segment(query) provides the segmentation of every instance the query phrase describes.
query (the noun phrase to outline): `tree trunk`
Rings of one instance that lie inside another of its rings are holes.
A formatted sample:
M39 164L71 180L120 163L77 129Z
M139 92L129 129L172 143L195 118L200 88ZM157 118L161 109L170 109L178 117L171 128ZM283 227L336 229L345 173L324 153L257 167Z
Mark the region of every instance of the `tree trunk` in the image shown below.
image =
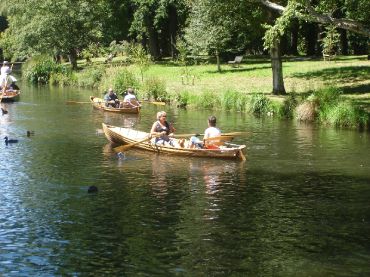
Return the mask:
M218 73L219 72L221 72L221 68L220 61L219 51L217 49L215 53L216 54L217 66Z
M317 28L316 24L311 23L307 23L309 24L306 24L306 34L305 36L307 48L307 53L305 53L309 56L314 56L316 53L317 34Z
M294 19L292 23L291 34L291 40L290 45L291 43L290 49L290 53L293 55L298 55L298 43L299 27L299 23L297 19Z
M77 68L77 53L76 49L71 49L69 54L68 55L69 63L70 61L73 70L76 70Z
M343 29L339 29L340 37L340 42L341 54L344 55L348 55L348 42L347 31Z
M170 53L172 57L172 59L174 59L177 53L176 52L175 43L176 45L176 36L178 28L178 17L176 8L172 5L170 5L169 8L169 25L170 45Z
M286 93L284 85L283 74L282 61L280 47L280 43L278 39L276 39L273 45L270 50L271 58L271 62L273 77L273 89L272 93L275 95L282 95L286 94Z

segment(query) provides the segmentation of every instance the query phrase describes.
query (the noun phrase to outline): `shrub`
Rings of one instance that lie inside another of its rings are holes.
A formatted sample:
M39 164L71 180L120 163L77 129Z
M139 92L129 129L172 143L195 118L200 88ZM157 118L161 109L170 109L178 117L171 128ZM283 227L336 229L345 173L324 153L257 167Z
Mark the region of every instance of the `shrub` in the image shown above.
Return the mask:
M165 82L164 81L160 79L155 77L153 77L146 79L142 88L144 94L143 96L149 99L151 99L163 101L168 101L169 99L169 95L167 94Z
M325 113L322 114L326 116L321 119L321 120L332 125L339 127L356 127L365 126L369 120L368 116L365 111L356 106L350 101L340 101L335 105L327 106Z
M222 109L229 110L241 111L245 111L248 102L248 98L246 94L231 90L228 90L221 94L220 99L220 104L222 108Z
M297 96L295 92L291 92L285 99L281 108L279 111L279 115L283 117L290 118L291 118L294 116L294 112L298 104Z
M22 72L24 77L31 82L36 83L45 83L49 82L50 77L52 73L68 74L68 71L66 67L62 65L55 62L52 57L45 55L38 55L40 56L35 56L30 59L24 64L22 68Z
M198 94L194 94L189 97L189 102L196 107L200 108L211 109L215 108L216 109L221 109L221 106L219 97L216 92L206 91L205 92Z
M114 90L118 93L123 94L129 87L136 88L138 83L138 80L136 79L134 74L125 68L111 67L107 68L100 84L100 89L105 90L109 87L111 87L112 86Z
M183 108L187 106L190 101L190 98L191 94L187 91L178 91L180 92L175 92L171 97L171 102L173 102L178 106L176 107L181 107Z
M92 87L90 88L98 87L101 80L104 75L105 71L105 67L100 65L101 66L98 66L88 67L80 72L77 73L77 82L78 86L85 87Z
M316 109L315 104L311 101L306 101L301 104L297 106L296 111L296 116L298 120L303 121L314 121L316 116Z
M260 115L266 114L272 110L272 107L271 102L264 94L258 93L253 93L249 101L249 111L253 113L253 114Z

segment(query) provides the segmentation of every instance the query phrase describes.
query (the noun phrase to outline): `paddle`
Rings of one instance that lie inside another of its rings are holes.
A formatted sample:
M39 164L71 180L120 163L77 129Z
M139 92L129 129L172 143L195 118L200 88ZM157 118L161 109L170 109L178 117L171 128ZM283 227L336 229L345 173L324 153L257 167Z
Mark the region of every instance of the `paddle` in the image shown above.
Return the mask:
M83 104L92 103L90 102L81 102L69 100L65 102L67 103L65 104Z
M147 100L140 100L143 102L150 103L148 104L161 105L166 105L166 103L164 102L151 101Z
M131 143L126 145L122 145L114 148L113 150L118 153L120 152L124 152L141 143L148 141L153 137L149 136L144 139L133 143Z
M7 84L8 82L8 78L6 77L4 86L2 92L0 99L0 104L2 101L2 99L6 91ZM8 111L2 108L1 107L2 113L3 114L7 114L8 112Z
M204 134L195 133L197 134L192 133L194 134L174 134L173 137L176 138L181 138L195 136L204 136ZM229 133L223 133L222 132L221 137L224 136L237 136L241 135L248 134L248 132L231 132Z

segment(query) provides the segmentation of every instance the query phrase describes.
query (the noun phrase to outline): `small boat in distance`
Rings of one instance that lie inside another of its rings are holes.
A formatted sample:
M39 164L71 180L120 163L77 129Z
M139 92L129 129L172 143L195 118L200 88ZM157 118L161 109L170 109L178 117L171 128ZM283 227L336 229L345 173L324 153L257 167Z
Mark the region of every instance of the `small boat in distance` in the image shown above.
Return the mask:
M107 106L104 100L104 99L92 96L90 96L90 100L94 108L104 111L116 113L127 113L136 114L140 112L141 106L139 102L137 101L132 101L129 103L121 101L120 102L120 107L118 108Z
M11 102L19 100L20 96L20 90L6 90L4 94L3 91L0 91L0 98L1 102Z
M128 128L114 126L103 123L102 125L105 135L109 141L118 144L133 144L137 143L134 147L140 149L149 151L161 154L166 154L182 156L195 157L217 158L226 159L236 159L245 160L245 155L244 157L243 150L247 147L244 145L237 145L233 144L229 147L224 146L217 149L203 149L180 147L164 146L153 144L148 140L145 139L149 137L149 133ZM145 142L138 143L144 140L146 140Z

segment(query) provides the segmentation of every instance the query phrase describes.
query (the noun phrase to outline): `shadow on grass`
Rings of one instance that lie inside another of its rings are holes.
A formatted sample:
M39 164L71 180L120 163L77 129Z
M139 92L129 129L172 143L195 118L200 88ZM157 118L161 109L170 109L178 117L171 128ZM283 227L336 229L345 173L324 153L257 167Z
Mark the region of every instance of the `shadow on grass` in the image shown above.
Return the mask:
M343 87L342 86L343 94L355 94L359 95L365 93L370 93L370 84L363 84L365 85L360 85L348 87Z
M225 68L222 68L221 72L218 72L216 67L215 70L210 70L206 71L206 73L213 74L225 74L234 73L247 72L256 70L267 69L271 69L271 66L255 67L245 67L247 66L246 64L244 68L243 66L237 67Z
M315 78L319 78L325 81L351 82L352 81L364 81L369 80L370 72L370 66L347 66L349 67L332 68L328 68L312 72L297 73L291 74L290 78L291 77L308 79Z

